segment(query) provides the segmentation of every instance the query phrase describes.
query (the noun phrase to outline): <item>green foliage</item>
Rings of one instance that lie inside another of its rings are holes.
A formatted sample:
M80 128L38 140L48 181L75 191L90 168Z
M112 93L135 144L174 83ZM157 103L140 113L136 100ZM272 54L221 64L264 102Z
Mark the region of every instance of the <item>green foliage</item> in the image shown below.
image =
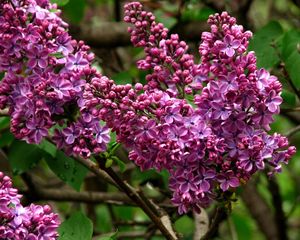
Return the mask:
M282 93L283 103L282 107L295 107L296 105L296 95L293 93L285 89L283 89Z
M31 168L42 158L43 154L42 149L41 151L37 145L35 145L27 144L26 142L17 140L14 140L11 145L9 150L8 157L11 166L14 173L16 174L20 174L30 169Z
M68 184L76 190L79 191L82 183L86 175L88 170L83 166L72 158L69 157L65 155L66 154L59 150L57 150L56 155L57 156L53 157L49 154L48 153L45 157L47 163L50 168L60 179Z
M124 71L122 72L121 72L113 76L112 75L112 79L117 83L115 84L121 85L129 83L130 85L132 82L132 76L128 71Z
M244 215L241 214L234 211L232 215L232 219L237 232L238 238L239 239L244 239L244 240L248 239L252 239L252 227L250 223L249 224L248 216L244 214Z
M117 230L116 232L111 234L108 236L101 237L96 240L116 240L117 238L116 239L118 232Z
M214 10L208 7L204 7L200 9L198 8L200 7L195 7L191 5L190 7L186 8L183 12L181 17L182 21L187 21L185 22L194 21L207 21L208 18L208 16L216 12Z
M91 240L92 238L93 230L93 226L91 220L82 213L81 212L77 212L73 214L72 214L70 218L63 222L60 226L58 230L59 234L60 235L59 240Z
M10 118L8 117L0 117L0 130L5 129L3 128L8 128L10 123Z
M4 72L0 72L0 82L2 80L5 74Z
M43 141L38 145L36 145L47 153L51 155L50 156L54 158L55 156L56 158L57 150L57 149L55 145L44 139L45 140L41 140Z
M169 16L167 16L163 10L159 9L155 11L154 10L154 14L158 22L159 22L163 23L165 27L169 29L173 27L177 22L176 18Z
M112 226L110 214L108 209L107 206L103 205L100 205L96 207L96 213L97 215L95 227L97 231L102 232L108 232L112 231Z
M69 0L69 2L64 8L64 13L69 19L71 23L76 24L77 24L83 19L86 5L86 1L84 0Z
M1 141L0 142L0 146L1 148L5 146L9 146L12 142L14 139L13 135L10 133L9 126L10 121L9 117L0 117L0 128L1 132L0 133L0 137Z
M297 88L300 88L300 76L299 72L300 66L300 32L295 30L291 30L284 35L282 42L282 57L285 64L286 69L291 79Z
M175 223L175 227L176 231L177 231L185 235L191 235L194 231L194 221L189 217L185 215L185 216L180 217Z
M251 50L255 51L257 58L257 66L259 67L263 67L268 69L273 67L277 64L278 64L280 60L276 47L275 47L283 32L281 25L277 22L272 21L262 28L255 33L253 38L250 42L249 46L249 50Z
M68 4L69 0L49 0L52 2L50 3L55 3L59 6L66 6L64 5Z
M8 146L13 142L14 138L13 134L9 131L11 130L7 130L5 131L0 133L0 140L1 138L0 144L0 148L7 146Z

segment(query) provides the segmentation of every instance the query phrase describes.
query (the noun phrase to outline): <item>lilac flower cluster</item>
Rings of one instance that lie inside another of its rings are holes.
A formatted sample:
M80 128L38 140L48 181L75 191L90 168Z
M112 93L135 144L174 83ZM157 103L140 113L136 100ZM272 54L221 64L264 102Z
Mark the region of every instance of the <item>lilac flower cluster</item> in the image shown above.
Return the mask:
M40 143L43 138L54 132L54 140L57 141L59 147L66 149L68 153L88 157L93 153L98 153L106 150L106 144L109 140L109 133L107 128L100 125L99 120L92 115L87 109L81 108L82 90L86 81L98 74L90 67L94 56L82 41L77 42L70 37L67 31L67 24L59 17L60 11L46 0L33 0L11 1L4 0L0 4L0 72L6 72L0 86L0 108L8 107L11 118L11 131L18 138L23 139L30 143ZM99 139L98 135L106 135Z
M184 96L186 94L191 94L193 89L198 89L202 87L198 79L194 79L199 70L194 63L193 56L187 53L188 47L184 41L180 41L178 34L171 34L170 38L168 38L168 29L164 27L162 23L155 23L155 16L150 12L143 11L142 5L133 3L130 7L125 7L125 14L124 21L132 24L136 27L129 27L128 30L131 34L131 40L134 46L139 47L143 47L146 55L145 59L138 61L137 65L140 70L153 70L153 73L147 75L146 79L149 83L145 86L147 90L154 89L168 90L169 94L178 97Z
M11 179L7 176L0 172L0 239L4 240L53 240L58 239L57 229L60 223L59 219L57 214L52 213L51 208L47 205L43 206L32 204L24 208L20 202L21 195L19 195L17 189L12 188L12 184Z
M132 150L129 157L144 169L151 168L161 169L166 168L170 173L170 189L174 192L172 202L178 206L180 214L191 208L198 210L200 206L206 207L213 199L217 199L224 191L235 188L248 179L256 172L264 169L267 164L271 169L270 174L281 171L281 164L287 162L295 152L295 147L289 147L287 139L276 133L270 136L266 131L270 130L269 124L273 121L272 115L279 113L279 106L282 102L281 93L281 85L275 76L271 76L267 71L256 67L256 60L254 52L247 52L248 43L252 34L248 31L244 31L242 26L236 24L236 20L225 12L211 16L208 21L211 27L211 32L203 32L199 50L201 58L201 64L194 64L192 57L186 53L187 47L176 35L167 36L167 31L161 23L156 23L153 15L143 10L142 5L136 2L125 5L125 21L134 24L134 28L129 28L134 46L145 48L146 58L138 62L138 68L154 70L147 77L148 82L143 88L144 92L135 97L129 98L125 105L132 116L119 125L120 120L112 125L121 127L122 135L121 141L128 143ZM192 101L184 94L191 94L195 95ZM126 139L123 132L127 133Z
M129 29L132 42L136 47L144 47L146 57L138 62L138 69L151 70L146 78L148 84L124 85L116 85L114 81L98 73L91 66L93 56L86 45L71 39L66 30L67 25L60 19L58 10L46 0L23 0L0 2L0 71L7 72L0 86L0 108L9 107L11 118L11 130L16 136L29 142L38 143L53 130L53 139L59 148L64 148L68 153L87 157L105 150L109 137L109 128L117 134L117 140L125 145L130 151L129 157L142 169L154 168L158 170L167 169L170 174L170 188L173 192L172 200L181 213L208 206L211 201L217 199L227 190L232 190L248 179L256 172L270 165L272 173L280 171L282 163L287 163L295 151L295 147L288 147L287 139L279 134L268 135L273 115L279 113L281 85L275 76L271 76L265 69L257 69L254 52L247 52L248 41L252 34L236 24L236 20L225 13L213 15L208 20L212 31L203 33L199 50L201 57L201 64L195 64L193 56L187 53L189 47L175 34L168 36L168 30L160 23L156 23L153 14L143 10L142 5L136 1L125 6L125 21L135 25ZM104 127L99 124L100 119L106 123Z

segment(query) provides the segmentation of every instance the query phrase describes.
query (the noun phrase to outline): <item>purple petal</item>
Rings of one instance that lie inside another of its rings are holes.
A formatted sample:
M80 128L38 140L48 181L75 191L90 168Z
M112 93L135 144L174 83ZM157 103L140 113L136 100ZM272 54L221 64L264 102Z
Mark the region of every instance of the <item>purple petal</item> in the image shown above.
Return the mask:
M226 48L225 52L228 57L232 57L235 53L234 49L230 47L228 48Z

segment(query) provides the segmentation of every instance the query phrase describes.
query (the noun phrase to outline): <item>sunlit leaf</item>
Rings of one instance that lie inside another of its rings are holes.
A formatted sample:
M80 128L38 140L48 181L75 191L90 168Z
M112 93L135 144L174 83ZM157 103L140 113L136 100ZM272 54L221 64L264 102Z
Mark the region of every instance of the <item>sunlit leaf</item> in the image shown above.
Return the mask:
M80 212L75 212L77 213L72 214L70 218L63 222L60 226L58 230L59 234L59 240L90 240L92 239L93 229L93 225L90 219Z
M79 191L82 183L86 175L88 170L82 165L76 161L72 158L67 156L61 151L58 150L55 157L51 157L51 155L49 155L45 156L46 161L51 170L57 175L60 179L68 184L76 190Z
M67 4L68 4L69 0L49 0L52 2L50 3L55 3L59 6L63 6Z
M299 87L300 89L300 76L299 72L300 66L300 32L296 30L291 30L284 35L282 43L282 55L285 65L285 67L291 79L298 89Z
M255 51L257 58L257 66L259 67L270 68L276 65L280 60L280 58L277 51L276 46L278 49L278 43L276 42L281 36L283 32L281 25L277 22L272 21L264 27L259 30L255 33L253 38L250 42L249 46L249 50L251 50Z
M64 8L64 12L71 22L76 24L80 22L84 16L85 9L86 3L86 1L84 0L69 0L69 2Z
M8 154L8 158L11 166L15 174L19 174L22 173L35 166L36 163L42 158L43 154L42 150L41 150L35 145L28 144L24 141L14 140L10 147L9 153Z

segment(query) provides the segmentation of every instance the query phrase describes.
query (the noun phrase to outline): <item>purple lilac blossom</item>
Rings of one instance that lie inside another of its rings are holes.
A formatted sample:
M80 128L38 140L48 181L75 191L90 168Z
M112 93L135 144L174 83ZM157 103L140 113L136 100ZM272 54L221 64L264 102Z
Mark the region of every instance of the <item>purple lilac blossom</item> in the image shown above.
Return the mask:
M199 50L201 58L201 64L195 63L192 55L188 54L188 45L175 34L168 35L168 30L160 23L156 23L154 14L144 11L140 2L133 2L125 5L125 21L134 25L128 29L135 47L143 47L146 57L137 63L139 70L151 70L146 78L147 84L125 85L118 85L112 80L98 73L91 66L93 55L82 41L74 41L66 32L67 24L61 20L55 6L46 1L25 0L18 4L4 2L0 4L0 71L6 71L5 77L0 85L0 108L9 107L12 118L11 130L16 136L29 142L37 142L45 135L44 131L56 126L58 114L64 117L74 105L78 114L66 117L59 121L61 128L55 128L53 139L59 148L64 148L68 153L88 157L92 154L104 151L109 138L108 128L117 133L117 141L124 144L130 151L129 158L143 170L151 168L158 170L166 169L170 174L169 186L173 193L172 201L177 206L180 214L185 213L191 209L198 211L220 197L224 191L232 191L246 181L256 172L264 169L266 165L272 168L271 173L281 171L281 164L286 164L295 152L295 147L289 147L286 138L278 134L268 135L268 131L273 120L273 115L279 113L281 85L275 76L271 76L266 70L257 68L255 52L247 52L248 43L253 33L243 30L242 26L236 24L236 20L225 12L210 16L208 22L212 31L203 33ZM46 47L48 54L33 54L32 44ZM24 70L28 58L32 59L29 69ZM23 23L22 27L16 25L16 16ZM44 38L41 32L48 33L50 39ZM100 126L100 120L105 122L107 126ZM41 24L45 18L48 24ZM17 26L20 31L13 31ZM12 42L17 46L13 49Z
M81 108L80 103L83 96L83 90L85 83L94 77L100 76L91 66L93 55L82 41L78 42L71 37L67 30L67 24L59 17L60 13L55 4L50 4L48 0L25 0L21 1L1 1L0 6L0 72L6 72L0 84L0 108L9 108L11 119L11 131L17 138L25 140L29 143L40 143L44 137L53 137L53 141L60 140L57 144L60 148L64 148L70 154L79 154L84 157L88 157L93 153L98 153L106 150L106 145L109 140L109 131L103 131L99 124L100 120L84 108ZM63 133L64 137L59 138L48 133L51 128L56 128L55 134ZM99 135L105 141L100 141Z
M51 207L47 205L43 206L32 204L26 207L22 206L21 201L21 195L19 195L17 189L13 188L11 180L9 177L4 175L4 173L0 172L0 239L11 240L19 240L28 239L33 240L37 239L44 240L54 240L58 239L58 234L57 230L60 223L60 221L57 214L52 213Z

